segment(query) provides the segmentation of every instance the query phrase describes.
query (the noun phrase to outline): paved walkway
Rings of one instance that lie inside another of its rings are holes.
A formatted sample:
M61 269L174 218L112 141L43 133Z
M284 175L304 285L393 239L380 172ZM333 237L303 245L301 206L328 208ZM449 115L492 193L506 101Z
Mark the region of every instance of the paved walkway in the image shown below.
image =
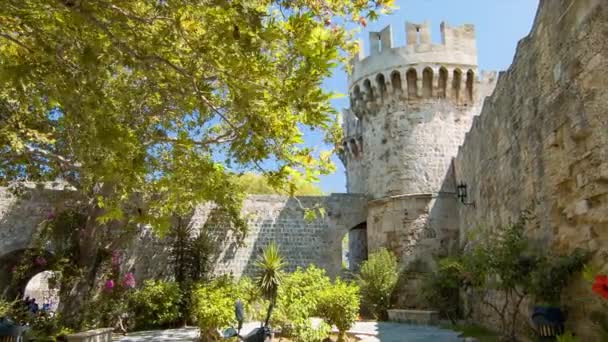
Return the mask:
M459 333L452 331L429 326L413 325L389 322L356 322L350 332L362 340L362 342L458 342L462 340L458 338ZM137 332L128 334L128 336L117 336L113 341L122 342L159 342L163 341L182 342L188 342L195 341L198 336L198 329L193 327L187 328ZM259 326L259 323L246 323L241 332L244 334Z

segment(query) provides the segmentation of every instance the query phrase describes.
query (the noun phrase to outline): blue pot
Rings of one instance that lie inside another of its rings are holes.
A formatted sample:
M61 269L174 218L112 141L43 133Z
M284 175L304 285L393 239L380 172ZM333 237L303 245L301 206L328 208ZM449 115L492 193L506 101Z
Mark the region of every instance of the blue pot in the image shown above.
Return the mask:
M550 306L537 306L533 308L532 319L536 327L537 331L541 337L554 337L564 332L564 328L565 316L561 308Z

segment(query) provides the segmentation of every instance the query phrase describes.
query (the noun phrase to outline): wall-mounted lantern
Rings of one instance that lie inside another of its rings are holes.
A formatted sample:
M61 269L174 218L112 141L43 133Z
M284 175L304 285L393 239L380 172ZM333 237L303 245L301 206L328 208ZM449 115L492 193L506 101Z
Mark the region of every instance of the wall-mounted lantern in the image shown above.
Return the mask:
M457 196L463 205L471 205L475 208L475 201L471 202L467 202L466 200L468 195L467 192L467 186L464 182L460 182L457 186Z

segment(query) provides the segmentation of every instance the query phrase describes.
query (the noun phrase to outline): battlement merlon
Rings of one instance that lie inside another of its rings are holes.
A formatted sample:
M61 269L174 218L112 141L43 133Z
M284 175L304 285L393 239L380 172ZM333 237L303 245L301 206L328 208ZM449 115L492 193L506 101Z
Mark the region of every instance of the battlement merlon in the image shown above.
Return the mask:
M468 24L456 27L450 27L445 21L440 24L441 34L441 43L432 43L430 25L427 21L421 24L406 22L405 27L407 42L405 46L395 47L393 42L392 29L390 25L379 32L369 32L370 55L366 57L363 40L359 40L359 52L351 61L353 71L349 78L350 82L357 82L363 77L384 69L397 68L416 64L463 65L474 69L477 65L477 57L475 33L474 25Z

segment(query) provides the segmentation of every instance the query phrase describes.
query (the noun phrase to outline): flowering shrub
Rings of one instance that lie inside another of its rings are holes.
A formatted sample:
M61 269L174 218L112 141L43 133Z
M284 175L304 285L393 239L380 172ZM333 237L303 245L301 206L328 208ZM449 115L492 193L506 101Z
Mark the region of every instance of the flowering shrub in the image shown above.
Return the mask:
M132 272L128 272L125 276L123 280L123 287L128 288L135 288L136 284L135 278Z

